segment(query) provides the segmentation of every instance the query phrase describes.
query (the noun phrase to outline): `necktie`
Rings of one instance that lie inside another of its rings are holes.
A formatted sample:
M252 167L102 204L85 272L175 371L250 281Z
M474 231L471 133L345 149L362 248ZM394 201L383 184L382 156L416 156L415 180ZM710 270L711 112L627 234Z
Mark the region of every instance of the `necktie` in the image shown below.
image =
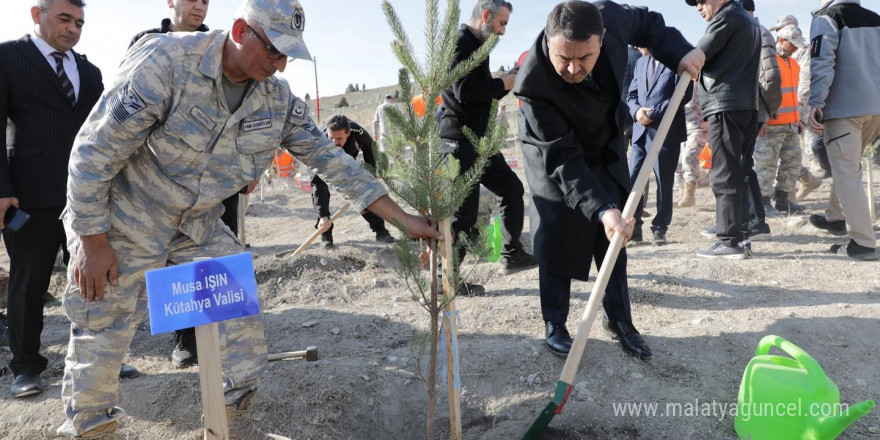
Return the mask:
M655 73L656 66L656 62L652 59L650 59L648 65L648 79L649 81L653 81Z
M56 72L58 77L61 82L62 88L71 106L76 106L76 97L73 85L66 73L63 65L63 61L66 55L60 52L55 51L50 54L56 61Z

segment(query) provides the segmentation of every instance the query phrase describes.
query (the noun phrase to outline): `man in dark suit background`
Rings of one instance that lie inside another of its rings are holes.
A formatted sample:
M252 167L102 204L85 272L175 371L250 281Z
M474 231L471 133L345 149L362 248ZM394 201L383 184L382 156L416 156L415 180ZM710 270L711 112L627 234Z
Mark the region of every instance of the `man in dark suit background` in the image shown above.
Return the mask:
M6 151L0 158L0 224L9 206L15 206L31 215L29 220L18 232L3 228L4 242L10 258L8 313L10 348L13 354L10 368L15 377L11 389L14 398L42 392L39 376L47 368L48 360L39 353L43 319L43 296L46 292L57 255L66 238L60 217L66 202L67 165L75 136L104 89L100 70L72 49L78 42L84 23L84 3L80 0L38 0L31 10L35 34L0 44L0 117L6 126L1 131Z
M628 238L632 232L632 219L622 219L621 210L631 186L625 156L624 124L627 112L620 99L627 60L627 44L648 48L663 64L697 75L703 63L703 54L689 44L677 30L665 26L662 16L645 9L619 5L610 1L569 1L556 6L550 14L544 31L539 34L519 72L513 91L523 104L519 113L519 132L533 205L530 218L535 254L539 264L539 290L548 348L555 354L566 357L573 342L565 326L569 310L571 279L587 280L592 259L600 266L614 233L620 231ZM626 249L620 251L607 287L603 305L609 321L606 325L620 341L623 350L642 359L650 359L651 351L632 323L626 274Z
M629 86L626 100L633 123L632 146L630 152L630 177L633 182L641 169L648 152L652 145L662 118L666 111L675 111L675 117L665 139L653 168L657 186L657 213L653 219L651 227L653 234L652 241L654 245L666 244L666 234L672 217L673 207L673 183L680 152L680 143L686 140L687 136L683 106L690 100L693 88L690 84L679 108L669 110L668 106L679 79L676 74L651 56L648 48L639 48L642 55L636 63L632 82ZM635 223L632 241L642 241L642 216L645 200L643 199L639 204L634 215Z

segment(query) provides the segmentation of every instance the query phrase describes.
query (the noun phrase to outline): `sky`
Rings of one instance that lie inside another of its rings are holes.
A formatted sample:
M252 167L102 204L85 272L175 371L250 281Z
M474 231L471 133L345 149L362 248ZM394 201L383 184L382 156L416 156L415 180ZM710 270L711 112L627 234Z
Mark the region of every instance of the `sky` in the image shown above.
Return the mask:
M396 84L400 64L389 47L393 37L381 8L381 0L300 0L306 19L304 38L311 53L316 59L320 96L340 95L349 83L357 83L371 88ZM84 54L101 69L107 85L115 73L131 38L137 32L158 26L169 14L166 0L86 0L85 17L86 21L80 41L74 50ZM491 69L495 70L502 65L509 68L523 51L527 50L544 26L547 15L556 2L544 0L512 0L513 9L507 31L489 58ZM683 0L639 0L629 4L646 6L663 14L668 25L678 28L691 43L695 44L704 33L706 24L693 7L687 6ZM771 27L778 16L789 13L798 17L806 39L809 34L810 11L819 7L821 0L756 0L756 15L765 27ZM29 13L34 0L3 0L3 13L0 17L0 41L17 39L27 33L33 34L33 23ZM424 45L424 2L420 0L390 0L418 52ZM309 61L297 60L289 64L284 72L279 74L288 80L294 93L301 97L308 93L314 100L315 94L315 64ZM211 0L205 24L212 29L229 29L240 0ZM462 22L469 18L476 0L464 0L461 4ZM880 0L861 0L864 7L880 12ZM441 8L445 10L446 0L440 0Z

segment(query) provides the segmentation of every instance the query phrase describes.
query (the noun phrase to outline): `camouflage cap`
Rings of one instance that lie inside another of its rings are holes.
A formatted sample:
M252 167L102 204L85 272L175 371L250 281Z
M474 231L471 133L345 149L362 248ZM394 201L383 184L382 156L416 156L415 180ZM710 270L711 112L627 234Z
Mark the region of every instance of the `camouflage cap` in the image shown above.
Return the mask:
M298 59L311 60L312 58L306 46L302 36L305 25L305 16L299 1L295 0L243 0L238 9L236 17L250 18L260 23L269 40L276 49L291 58Z
M794 16L790 14L785 14L777 17L776 24L768 30L776 31L788 25L793 25L798 26L798 19Z
M777 37L785 39L791 42L795 46L799 48L804 48L809 47L803 36L801 30L797 26L793 25L786 25L777 31Z

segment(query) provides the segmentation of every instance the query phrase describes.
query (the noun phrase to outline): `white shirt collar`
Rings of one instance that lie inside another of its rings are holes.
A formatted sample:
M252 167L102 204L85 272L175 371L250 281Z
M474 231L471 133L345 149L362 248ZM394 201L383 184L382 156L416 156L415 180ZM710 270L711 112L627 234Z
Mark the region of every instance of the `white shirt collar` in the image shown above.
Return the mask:
M32 40L37 47L40 52L45 56L43 57L51 58L51 53L55 52L57 51L38 35L34 34ZM63 52L66 58L67 58L71 61L73 61L72 55L70 50Z

